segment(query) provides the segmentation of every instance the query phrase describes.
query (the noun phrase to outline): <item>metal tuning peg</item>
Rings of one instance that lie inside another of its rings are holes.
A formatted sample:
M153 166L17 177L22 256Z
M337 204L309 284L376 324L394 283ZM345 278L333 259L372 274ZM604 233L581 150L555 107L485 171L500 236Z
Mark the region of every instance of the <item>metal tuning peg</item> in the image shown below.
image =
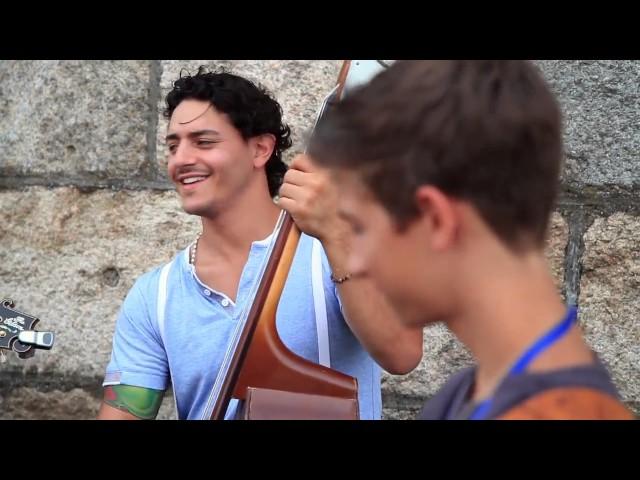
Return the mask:
M43 349L51 349L54 343L54 333L50 332L30 330L26 330L19 333L18 340L23 343L27 345L31 345L36 348Z

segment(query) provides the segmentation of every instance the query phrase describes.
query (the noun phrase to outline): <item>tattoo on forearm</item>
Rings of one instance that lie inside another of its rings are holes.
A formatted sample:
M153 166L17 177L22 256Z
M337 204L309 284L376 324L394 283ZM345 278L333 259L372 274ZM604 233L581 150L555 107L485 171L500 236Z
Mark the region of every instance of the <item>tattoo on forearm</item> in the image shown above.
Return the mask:
M126 385L114 385L105 387L104 394L104 402L114 408L128 412L137 417L143 419L153 419L156 417L162 401L164 391Z

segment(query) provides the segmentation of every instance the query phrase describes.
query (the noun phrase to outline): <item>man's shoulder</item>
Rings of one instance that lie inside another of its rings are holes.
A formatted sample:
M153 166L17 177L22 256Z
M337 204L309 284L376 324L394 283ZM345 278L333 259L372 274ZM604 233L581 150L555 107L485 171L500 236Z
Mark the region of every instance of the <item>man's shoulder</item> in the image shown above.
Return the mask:
M537 393L509 409L496 418L502 419L527 420L539 419L544 420L564 420L568 419L579 420L593 419L602 420L630 420L635 418L623 403L609 393L593 387L564 386L550 388Z
M535 398L541 398L542 411L554 404L572 405L577 408L577 402L587 405L596 405L590 399L595 395L605 396L616 402L620 396L606 368L596 356L596 361L592 363L554 370L541 372L529 372L506 379L496 394L494 415L501 415L519 405L524 404ZM538 403L538 399L534 403Z
M474 365L462 369L451 375L440 389L425 403L418 419L433 420L438 420L445 419L449 411L456 407L464 401L464 395L468 390L474 379L476 369Z
M136 291L140 293L145 294L151 291L153 292L157 291L158 286L165 267L171 266L170 268L172 272L176 272L181 265L180 262L185 254L183 249L178 252L171 260L155 266L138 277L135 281L131 289L132 292Z

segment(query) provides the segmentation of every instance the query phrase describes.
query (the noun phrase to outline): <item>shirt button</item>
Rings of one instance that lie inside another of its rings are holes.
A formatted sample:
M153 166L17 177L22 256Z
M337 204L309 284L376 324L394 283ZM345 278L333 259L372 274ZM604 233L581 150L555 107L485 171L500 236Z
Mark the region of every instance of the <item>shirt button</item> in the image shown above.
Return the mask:
M210 296L211 295L211 291L207 289L205 289L203 293L207 296Z
M226 298L224 299L222 299L221 304L225 307L229 306L229 302L230 303Z

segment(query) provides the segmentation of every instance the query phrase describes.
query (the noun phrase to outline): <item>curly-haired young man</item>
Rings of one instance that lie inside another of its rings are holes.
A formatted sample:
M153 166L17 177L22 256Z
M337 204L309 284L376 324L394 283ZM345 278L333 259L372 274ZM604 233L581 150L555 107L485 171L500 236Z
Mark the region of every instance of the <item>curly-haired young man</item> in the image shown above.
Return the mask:
M166 98L168 172L177 189L184 211L202 218L202 234L167 265L156 268L139 278L125 299L117 321L111 360L106 370L104 400L98 418L111 419L155 418L165 390L171 380L179 419L201 419L240 312L252 299L250 294L282 208L288 210L303 233L277 311L277 327L283 342L296 354L358 378L360 419L379 419L381 412L380 366L393 373L405 373L413 369L422 357L422 329L395 322L393 311L370 281L354 279L337 283L333 280L349 278L343 266L348 250L348 225L337 216L337 195L327 173L315 168L303 154L295 159L289 172L281 158L282 152L291 146L289 127L283 124L281 107L264 88L229 72L206 72L202 68L194 75L179 78ZM312 271L321 272L315 283L324 287L327 340L322 348L316 323ZM238 403L232 401L226 418L235 417ZM314 257L322 267L311 268ZM278 205L272 199L279 192Z

